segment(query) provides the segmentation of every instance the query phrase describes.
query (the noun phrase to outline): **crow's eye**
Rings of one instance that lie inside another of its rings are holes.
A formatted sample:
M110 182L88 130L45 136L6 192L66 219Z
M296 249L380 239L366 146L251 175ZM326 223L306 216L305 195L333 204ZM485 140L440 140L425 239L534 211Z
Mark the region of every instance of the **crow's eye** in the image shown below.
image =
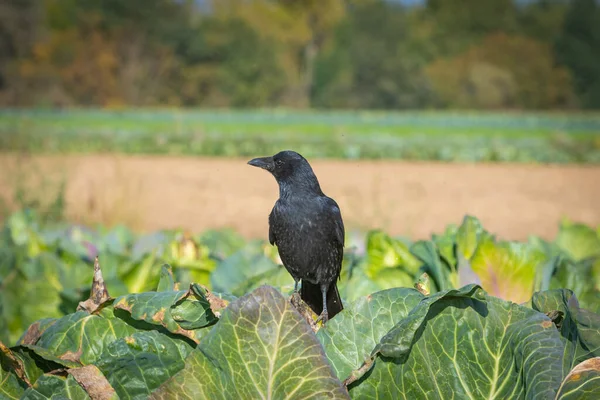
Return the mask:
M283 165L283 161L281 160L277 160L276 163L277 166L279 166Z

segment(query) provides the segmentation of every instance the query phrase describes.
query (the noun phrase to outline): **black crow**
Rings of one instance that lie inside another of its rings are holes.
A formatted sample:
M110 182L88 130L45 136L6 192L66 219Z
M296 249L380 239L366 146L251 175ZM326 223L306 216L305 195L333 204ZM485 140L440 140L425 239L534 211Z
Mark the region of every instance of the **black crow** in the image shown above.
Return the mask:
M298 281L302 280L300 296L319 317L324 324L343 309L336 283L341 271L345 233L340 209L336 202L324 194L310 165L304 157L293 151L283 151L271 157L255 158L247 163L253 166L263 168L274 176L279 186L280 195L269 216L269 240L272 245L276 245L282 262L295 281L295 294L298 290Z

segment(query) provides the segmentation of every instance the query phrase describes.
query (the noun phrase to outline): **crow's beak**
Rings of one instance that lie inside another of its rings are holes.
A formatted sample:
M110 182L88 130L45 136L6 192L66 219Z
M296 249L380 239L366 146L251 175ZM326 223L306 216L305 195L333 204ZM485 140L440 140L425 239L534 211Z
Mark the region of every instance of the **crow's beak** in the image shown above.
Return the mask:
M249 161L248 164L252 166L258 167L264 169L268 171L272 171L274 166L273 157L262 157L260 158L256 158Z

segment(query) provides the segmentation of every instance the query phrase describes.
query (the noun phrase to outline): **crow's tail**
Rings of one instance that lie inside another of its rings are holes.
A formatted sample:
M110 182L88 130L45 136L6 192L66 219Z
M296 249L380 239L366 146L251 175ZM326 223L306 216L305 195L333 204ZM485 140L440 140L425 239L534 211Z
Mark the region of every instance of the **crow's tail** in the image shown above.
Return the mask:
M320 315L323 309L322 300L322 295L320 285L313 284L307 281L303 280L301 286L300 295L302 300L309 305L312 310L318 315ZM336 280L333 280L328 289L327 294L327 301L328 319L332 318L338 313L343 310L342 302L336 284Z

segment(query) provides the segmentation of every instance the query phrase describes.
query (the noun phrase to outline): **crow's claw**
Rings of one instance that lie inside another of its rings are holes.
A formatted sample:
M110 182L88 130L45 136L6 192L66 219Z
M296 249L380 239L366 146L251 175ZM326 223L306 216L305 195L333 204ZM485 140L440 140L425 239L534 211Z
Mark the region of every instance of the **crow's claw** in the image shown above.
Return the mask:
M328 320L328 313L327 311L323 311L318 318L317 317L316 323L318 323L321 321L323 326L323 328Z

